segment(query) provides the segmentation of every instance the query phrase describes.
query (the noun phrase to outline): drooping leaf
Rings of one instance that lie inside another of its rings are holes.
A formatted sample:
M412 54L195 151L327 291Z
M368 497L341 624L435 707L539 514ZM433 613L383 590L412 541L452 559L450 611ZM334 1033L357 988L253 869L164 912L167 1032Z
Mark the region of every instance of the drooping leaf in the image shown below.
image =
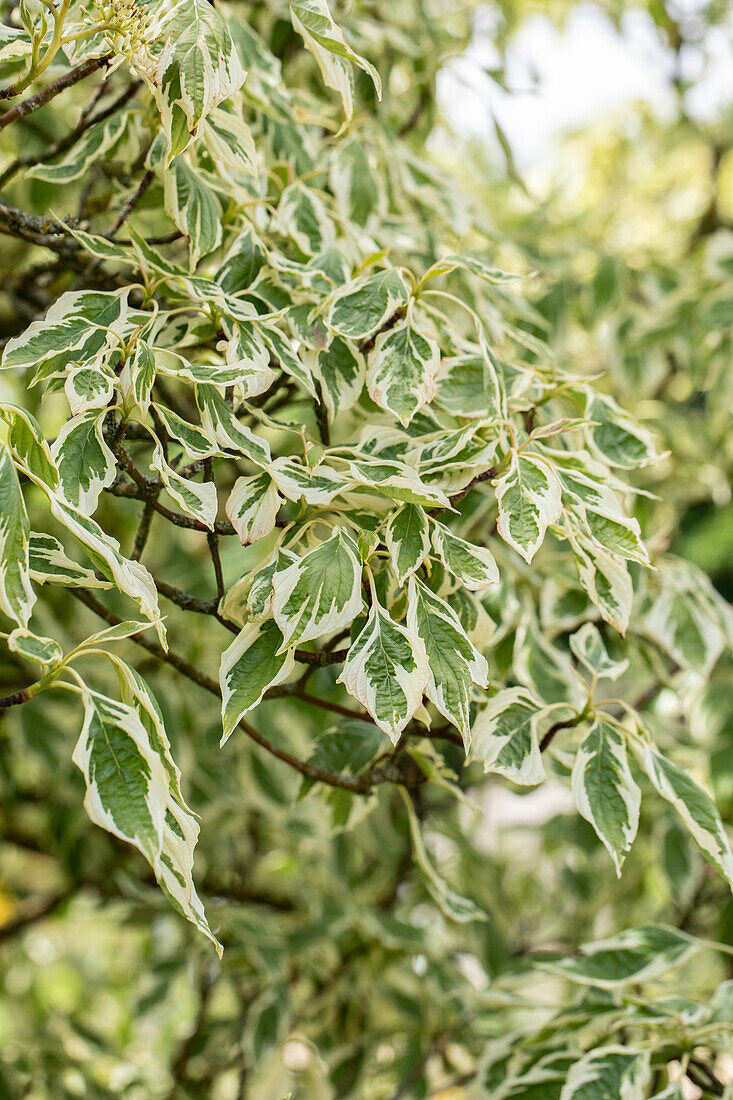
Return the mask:
M5 443L0 443L0 609L21 627L27 626L36 598L30 579L29 544L30 525L16 469L9 451Z
M330 537L274 577L273 615L283 634L283 648L317 638L349 626L362 607L361 578L361 565L356 544L351 536L342 528L336 528Z
M307 49L314 55L325 84L340 94L345 114L350 118L353 113L353 81L349 64L355 64L370 75L377 91L377 96L381 95L381 81L375 68L348 45L341 30L332 18L327 0L290 0L290 10L293 26L302 36Z
M545 774L539 746L538 721L543 708L525 688L513 687L500 691L481 707L471 729L471 756L483 763L485 771L498 773L519 784L531 786L543 782Z
M350 694L364 706L379 727L396 743L420 704L430 677L430 670L424 643L417 635L394 621L372 592L372 602L367 622L351 646L339 680Z
M480 591L488 586L499 583L499 572L494 557L486 547L476 545L461 538L443 524L436 520L432 520L432 544L446 569L469 591Z
M488 688L488 666L485 659L468 639L455 612L413 574L409 579L407 624L411 632L421 638L425 646L431 675L425 690L428 697L441 713L461 731L467 749L471 738L469 709L473 687Z
M150 863L162 888L177 908L221 950L210 929L192 880L193 853L199 830L195 818L173 797L168 770L134 707L85 689L83 695L85 714L84 725L73 754L73 760L84 776L87 788L84 803L86 811L93 822L136 847Z
M496 494L499 505L498 532L529 564L543 541L547 527L559 520L561 509L561 486L558 476L550 464L540 456L524 452L512 454L508 471L496 482Z
M106 413L94 409L73 417L63 425L52 447L52 452L60 477L60 490L65 500L80 512L90 516L95 512L101 492L114 481L117 469L115 457L104 439L102 429Z
M572 776L572 786L575 803L580 813L593 827L612 857L619 877L624 859L634 840L638 827L641 793L629 769L625 739L616 727L599 716L591 726L577 750Z
M237 479L227 500L225 511L243 544L254 542L267 536L274 528L277 514L283 502L271 477L266 472L252 477L241 477Z
M259 703L267 689L285 681L293 670L295 661L292 648L281 652L283 645L283 634L273 619L246 625L228 648L222 653L219 676L222 693L222 713L223 731L222 744L228 739L242 717Z
M390 515L385 528L385 541L389 551L392 564L400 584L404 584L407 578L421 566L430 548L428 520L423 509L417 505L406 504Z

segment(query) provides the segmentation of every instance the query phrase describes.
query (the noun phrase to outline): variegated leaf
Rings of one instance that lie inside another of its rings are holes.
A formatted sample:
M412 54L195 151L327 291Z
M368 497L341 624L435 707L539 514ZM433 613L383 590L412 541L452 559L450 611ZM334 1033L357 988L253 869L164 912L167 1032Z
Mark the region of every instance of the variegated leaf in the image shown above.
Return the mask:
M84 804L91 821L138 849L150 863L161 886L177 908L221 950L210 929L192 880L193 853L199 830L198 825L188 810L177 801L171 788L170 774L157 746L153 744L135 706L115 701L87 689L83 693L85 712L84 724L72 758L84 776L87 788Z
M421 566L430 548L428 520L424 511L419 505L406 504L390 515L385 528L385 541L389 551L392 564L400 584L404 584L405 580Z
M547 527L558 520L561 510L561 484L556 472L544 458L535 454L513 452L507 473L497 480L495 490L499 505L498 532L529 564L543 541Z
M73 417L63 425L51 449L60 476L60 491L66 501L85 515L92 515L96 510L101 492L114 481L117 467L115 457L104 439L102 429L106 411L92 410Z
M733 855L720 814L712 798L691 776L665 757L646 738L634 738L633 746L640 764L659 794L674 807L706 859L710 862L733 889Z
M636 1051L626 1046L608 1046L593 1049L571 1066L559 1100L604 1100L611 1097L620 1100L643 1100L651 1076L649 1052Z
M416 634L395 622L377 600L376 593L372 591L372 603L367 622L351 646L338 682L343 683L347 691L363 705L376 723L395 744L420 705L430 677L430 669L424 643Z
M471 729L471 756L483 763L486 772L496 772L518 784L532 786L542 782L546 778L539 745L538 721L542 711L541 705L525 688L512 687L500 691L481 708Z
M629 663L628 659L615 661L610 658L598 628L593 623L585 623L579 630L570 637L569 642L571 650L576 657L593 676L603 677L615 680L627 670Z
M337 528L327 541L318 545L283 571L276 574L274 581L273 615L283 634L283 648L314 639L349 626L362 608L361 579L361 565L356 544L351 536L342 528Z
M377 91L377 95L381 97L381 81L375 68L348 45L341 30L332 18L327 0L290 0L290 10L293 26L301 35L307 48L313 55L319 67L325 84L340 94L346 116L350 119L353 113L353 82L349 65L355 64L370 75Z
M445 525L436 520L432 520L432 544L446 569L466 588L471 591L480 591L490 585L499 583L499 571L493 556L487 548L473 544L459 537Z
M303 353L303 359L313 377L317 378L320 384L322 398L328 412L329 419L332 423L338 415L352 407L358 399L364 386L366 371L365 361L363 356L354 345L336 335L327 348L318 350L308 350Z
M106 589L112 587L112 582L104 578L100 578L90 569L75 562L69 558L60 542L53 535L31 533L29 545L29 566L31 579L39 584L53 583L68 587L80 587Z
M193 168L179 156L164 174L165 211L190 243L190 270L194 270L201 256L207 255L220 245L222 239L221 206L215 194L208 185L202 173Z
M69 150L58 158L35 165L27 172L29 176L52 184L61 185L77 180L82 176L92 162L102 158L119 140L127 124L126 112L117 112L107 119L98 122L82 133L80 139L73 144Z
M234 527L241 541L245 545L265 537L274 529L277 514L283 502L271 477L266 472L252 477L239 477L233 486L225 507L226 514Z
M641 793L630 771L625 739L618 729L599 715L591 726L577 750L572 775L572 786L575 803L580 813L593 827L611 856L619 876L624 859L632 844L638 828Z
M48 667L52 667L60 662L63 656L63 652L59 643L54 639L36 635L26 628L18 627L9 634L7 641L8 649L29 661Z
M167 463L160 443L156 439L150 468L158 473L169 495L179 506L183 512L193 517L213 530L218 510L218 498L216 486L211 482L197 482L180 474Z
M156 100L169 146L169 159L176 157L186 146L196 132L201 120L242 86L246 76L228 27L216 9L205 0L176 0L171 4L163 5L161 17L152 24L147 36L148 40L133 56L133 63L150 88Z
M335 333L347 339L362 340L373 335L393 315L407 306L409 295L403 277L397 269L389 268L358 279L346 285L333 299L328 322Z
M468 639L455 612L413 574L409 579L407 624L410 631L421 638L425 646L431 674L424 693L441 713L460 730L467 749L471 741L470 714L471 694L474 686L484 689L488 688L488 666L485 659Z
M16 468L6 445L0 441L0 610L22 627L27 626L36 598L30 579L29 548L30 526Z
M623 635L627 630L633 606L633 586L626 561L609 553L583 535L571 535L570 540L581 582L588 596L598 609L603 619Z
M295 664L294 651L290 649L283 650L283 635L275 621L269 619L261 622L247 624L227 649L222 653L219 676L222 693L222 716L223 728L222 745L229 738L243 716L259 704L268 689L283 682L290 676Z
M367 360L366 382L369 395L376 404L395 415L404 426L408 425L418 410L435 396L435 377L439 366L440 352L437 344L422 334L411 324L405 323L377 336L374 348Z

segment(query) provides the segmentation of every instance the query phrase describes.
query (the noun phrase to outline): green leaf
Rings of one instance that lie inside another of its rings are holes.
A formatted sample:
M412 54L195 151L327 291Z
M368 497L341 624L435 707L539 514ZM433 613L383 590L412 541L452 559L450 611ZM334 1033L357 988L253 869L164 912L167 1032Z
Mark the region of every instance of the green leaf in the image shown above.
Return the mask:
M471 757L483 763L485 772L495 772L521 785L532 786L542 782L546 778L539 745L538 722L544 709L525 688L513 687L500 691L480 709L471 729Z
M222 448L244 455L257 465L266 466L271 462L270 446L266 440L256 435L236 418L228 404L223 393L213 385L199 384L196 388L196 399L201 415L201 427L205 435L216 440Z
M293 27L303 38L305 46L313 55L318 65L325 84L340 94L346 116L351 119L353 112L353 80L348 63L353 63L370 75L378 95L381 98L381 81L376 69L348 45L341 30L332 19L327 0L290 0L290 10Z
M367 621L350 648L338 682L343 683L347 691L363 705L375 722L395 744L420 705L430 677L430 670L424 643L416 634L395 622L378 601L376 592L372 590L372 603Z
M436 520L431 520L433 547L447 570L469 591L480 591L490 585L498 584L500 579L497 565L493 556L487 548L476 545L460 538L446 526Z
M585 415L587 420L597 422L587 429L590 445L600 459L614 466L628 469L646 465L654 460L657 456L652 435L620 408L612 398L606 395L590 392L586 404Z
M153 407L169 436L181 444L187 454L196 460L213 456L219 452L218 444L198 427L185 420L177 414L156 402Z
M406 285L398 269L389 268L358 279L348 284L337 293L333 300L328 321L331 328L339 335L347 339L362 340L373 335L396 313L406 307L409 297Z
M236 183L237 174L257 177L259 168L256 146L250 129L242 117L241 110L232 103L224 102L211 112L203 121L201 129L204 143L221 179Z
M417 505L405 504L389 516L384 534L392 563L400 585L421 566L430 548L428 521L424 510Z
M266 254L263 246L255 236L251 228L246 227L233 241L222 264L216 274L216 279L227 294L237 293L246 289L253 283L266 261Z
M274 580L273 615L284 636L282 648L318 638L349 626L362 608L361 579L361 565L356 544L351 536L342 528L336 528L329 539L315 547L291 565L276 574Z
M226 514L236 531L243 545L254 542L265 537L274 529L278 511L283 503L276 486L269 474L263 473L255 476L238 478L232 488L225 507Z
M664 925L650 925L623 931L616 936L584 945L578 958L570 958L544 965L553 971L576 983L608 989L613 989L658 978L687 961L705 946L703 942L673 927Z
M380 189L377 175L371 166L367 150L362 142L355 140L344 143L336 149L329 177L331 189L335 197L341 218L366 228L380 201Z
M184 512L213 530L218 510L218 497L216 485L211 482L196 482L181 475L166 462L162 446L156 438L150 469L158 473L168 493Z
M29 546L30 526L16 468L6 444L0 441L0 610L22 627L27 626L36 598L30 580Z
M225 743L243 716L259 704L268 689L283 682L290 676L295 664L293 649L281 652L283 645L283 634L273 620L246 625L229 647L222 653L219 676L222 693L222 711L223 733L221 744Z
M497 480L495 490L499 505L498 532L529 564L543 542L547 527L559 519L561 511L561 483L553 467L540 455L513 452L507 473Z
M94 823L136 847L150 863L161 886L176 907L221 950L210 929L192 880L193 854L199 830L198 825L188 810L178 804L172 792L169 773L161 754L153 744L136 708L84 689L85 721L72 758L84 776L87 788L84 803L88 815Z
M335 231L322 200L317 193L300 182L296 182L284 189L277 210L278 224L282 233L290 237L299 250L307 256L313 256L331 246L335 239Z
M329 419L332 423L337 416L351 408L359 398L365 382L366 369L364 357L353 345L336 335L326 349L303 351L303 359L313 377L319 380L323 400L328 412Z
M117 470L115 457L104 439L102 429L107 410L89 410L70 419L62 427L51 449L60 477L60 491L66 501L85 515L92 515L96 510L101 492L114 481Z
M396 416L404 426L408 425L418 410L435 396L435 376L439 367L440 355L438 344L424 336L412 325L405 323L378 335L374 347L367 360L366 382L369 395L377 405Z
M570 1070L565 1084L560 1095L560 1100L643 1100L650 1078L649 1053L635 1052L627 1047L608 1046L593 1050L581 1058Z
M633 604L633 586L626 561L617 557L580 535L571 535L570 539L580 579L587 594L605 620L623 635L627 631Z
M650 742L640 737L634 739L633 746L639 762L658 793L674 807L704 856L733 889L733 855L720 814L711 797L691 776L658 752Z
M111 581L98 577L92 570L80 565L69 558L60 542L52 535L31 533L29 545L29 566L31 579L39 584L53 583L68 587L82 587L100 589L108 589L113 586Z
M169 144L169 160L181 152L196 132L201 120L243 85L246 75L227 25L216 10L205 0L177 0L171 5L166 5L145 46L138 49L134 56L134 66L149 86L155 98Z
M56 159L32 166L28 171L27 176L58 185L62 185L79 179L93 162L101 159L119 140L126 126L128 115L121 111L102 121L98 122L85 131L66 153Z
M408 818L414 858L423 875L426 886L431 897L445 917L457 923L464 923L487 920L487 915L470 899L458 894L448 886L431 861L426 850L419 821L410 797L404 788L399 788L408 813Z
M649 565L648 553L641 540L640 528L637 520L631 517L613 516L587 506L582 509L582 516L593 539L600 547L617 556L645 565Z
M572 775L572 786L575 803L580 813L593 827L610 854L619 876L624 859L632 844L638 828L641 792L633 778L628 763L625 739L615 727L599 716L593 723L577 750Z
M21 656L26 660L46 666L53 666L59 663L64 655L59 643L54 639L35 635L26 628L18 627L9 634L7 641L9 650Z
M430 700L442 714L460 730L467 748L471 738L469 709L473 685L486 690L488 686L488 666L485 659L468 639L454 611L438 596L431 592L423 582L413 575L409 578L407 624L410 631L421 638L425 646L430 670L430 676L425 691Z
M190 166L181 158L177 158L164 174L165 211L190 243L190 270L194 270L201 256L207 255L219 246L222 241L221 208L219 201L202 174ZM203 0L193 0L197 4Z
M600 633L596 626L591 623L584 623L582 627L569 638L569 645L574 655L592 675L615 680L627 670L629 663L628 659L617 661L612 660L609 656Z

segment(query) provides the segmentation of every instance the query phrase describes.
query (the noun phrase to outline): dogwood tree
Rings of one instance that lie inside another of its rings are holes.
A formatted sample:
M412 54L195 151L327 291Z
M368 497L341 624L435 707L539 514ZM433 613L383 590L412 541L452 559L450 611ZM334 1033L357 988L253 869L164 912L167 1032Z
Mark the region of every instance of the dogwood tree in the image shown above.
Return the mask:
M428 1096L430 1059L461 1038L454 1074L483 1097L681 1097L672 1065L712 1095L721 1095L710 1056L728 1041L731 991L723 984L708 1005L655 995L653 981L711 948L684 928L642 921L586 945L580 957L541 956L496 990L454 976L461 935L492 939L487 898L424 838L426 798L453 813L471 786L566 789L604 856L609 891L633 846L645 811L666 803L716 874L733 886L733 854L708 784L705 755L683 751L650 714L662 696L672 714L696 677L707 677L733 642L731 610L700 569L667 553L654 520L649 474L666 460L651 429L624 406L622 393L554 343L532 290L535 272L518 246L513 270L457 178L424 152L440 58L469 37L471 7L367 5L337 22L325 0L213 5L206 0L27 0L8 7L0 38L3 91L0 226L7 242L7 291L15 311L3 348L0 599L8 659L17 676L1 706L43 718L60 763L92 823L139 851L171 906L203 935L201 1006L222 974L258 976L240 997L255 1021L239 1074L240 1095L280 1096L256 1076L288 1033L305 1035L327 1067L328 1086L306 1078L298 1095ZM317 835L301 816L339 837L331 873L344 881L325 887L303 856L300 888L323 951L331 933L362 937L403 969L395 981L371 974L371 1013L337 1035L306 1008L335 977L295 964L298 930L247 926L248 892L228 894L225 850L217 883L198 876L199 813L215 849L232 793L215 790L246 742L253 746L242 801L264 802L290 836L291 859ZM382 815L403 833L408 861L392 887L359 911L359 875L379 880L379 842L368 856L357 837ZM210 1095L211 1077L189 1078L190 1049L172 1068L174 1095ZM556 1016L532 1016L533 988L541 979L578 996L556 995ZM433 918L460 938L444 953L423 929ZM416 921L399 912L402 876L408 875ZM394 1026L403 1047L380 1061L380 1044ZM157 663L167 670L165 707L156 700ZM413 1000L413 1029L393 1020ZM481 876L481 853L462 855Z

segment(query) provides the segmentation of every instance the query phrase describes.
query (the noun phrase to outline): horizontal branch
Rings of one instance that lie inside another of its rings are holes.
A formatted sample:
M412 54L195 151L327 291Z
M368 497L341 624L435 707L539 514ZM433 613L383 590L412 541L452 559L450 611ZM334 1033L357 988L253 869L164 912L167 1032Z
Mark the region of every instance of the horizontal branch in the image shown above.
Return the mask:
M112 57L108 54L98 58L88 59L76 67L70 70L38 92L11 108L0 116L0 130L14 122L36 111L58 95L106 65ZM0 98L9 98L8 89L4 89L4 94L0 92Z

